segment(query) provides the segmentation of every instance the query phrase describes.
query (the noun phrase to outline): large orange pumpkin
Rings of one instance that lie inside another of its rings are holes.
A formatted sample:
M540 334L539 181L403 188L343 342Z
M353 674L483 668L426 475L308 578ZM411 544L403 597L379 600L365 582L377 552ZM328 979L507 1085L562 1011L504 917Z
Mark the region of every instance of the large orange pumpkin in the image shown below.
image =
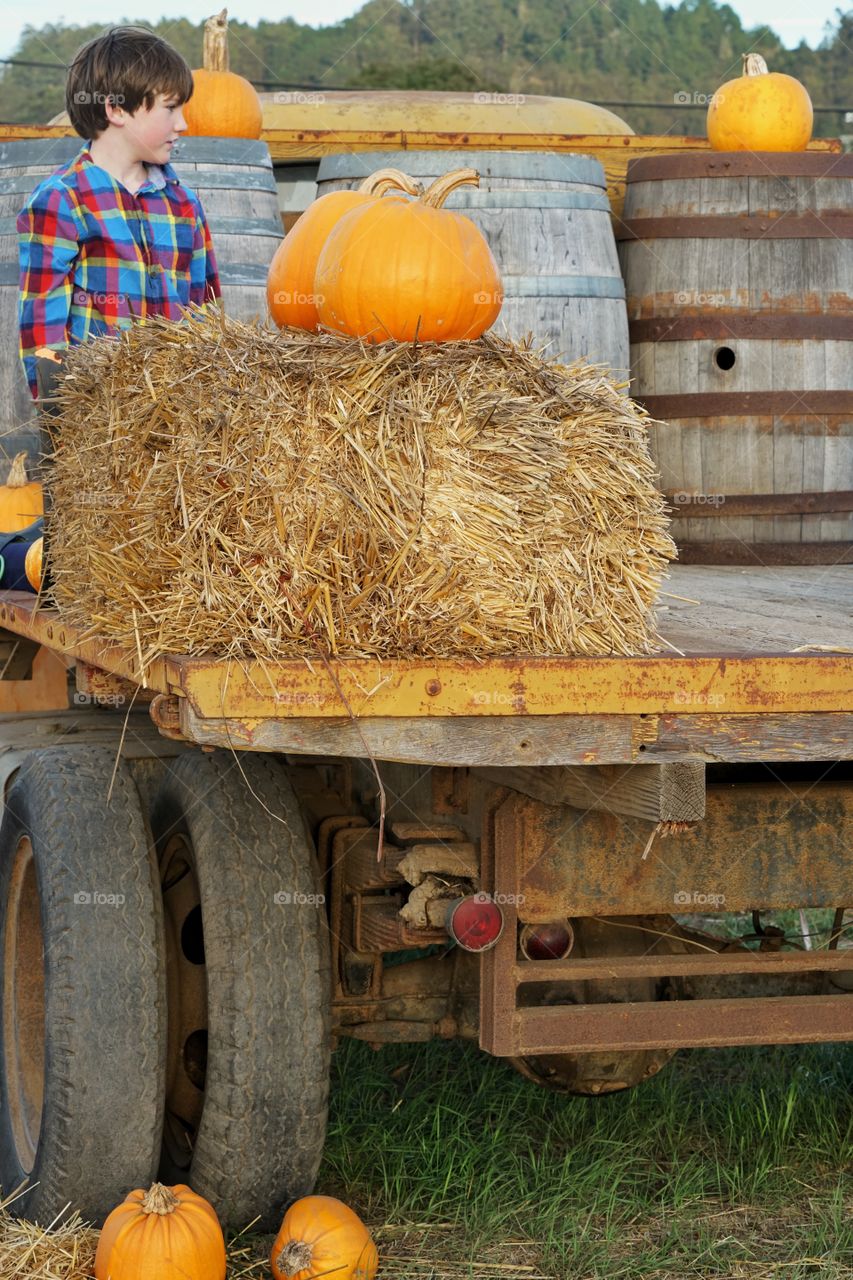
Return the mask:
M766 63L759 54L744 54L743 59L743 75L726 83L712 96L707 115L707 134L712 148L721 151L758 151L789 152L805 150L812 136L813 112L811 100L805 87L793 77L782 73L769 73Z
M95 1280L210 1280L226 1280L226 1255L223 1234L215 1211L208 1202L184 1184L169 1188L156 1182L148 1191L134 1190L108 1217L100 1234L95 1263Z
M399 189L416 196L422 190L421 185L398 170L382 169L370 175L357 190L348 189L330 192L316 200L308 207L278 246L268 272L267 293L270 312L278 327L290 326L314 332L318 329L318 318L314 287L314 281L319 255L331 231L344 214L381 196L387 191Z
M501 309L503 296L498 269L484 236L468 217L441 207L449 195L461 185L479 185L479 175L472 169L459 169L438 178L417 201L376 202L346 214L331 233L321 253L315 278L320 323L334 331L375 341L396 340L450 341L476 339L493 324Z
M17 532L28 527L40 516L44 514L42 485L37 482L29 480L25 464L27 455L25 451L16 454L11 464L5 485L0 485L0 533Z
M260 137L262 125L262 108L257 92L247 79L229 70L229 56L227 34L227 8L206 20L204 34L203 67L192 72L194 86L192 98L184 105L184 114L188 127L187 136L234 137L256 139Z
M378 1252L368 1230L354 1211L334 1197L316 1195L302 1198L287 1210L271 1254L271 1266L275 1280L313 1280L321 1276L342 1280L374 1280L378 1266Z

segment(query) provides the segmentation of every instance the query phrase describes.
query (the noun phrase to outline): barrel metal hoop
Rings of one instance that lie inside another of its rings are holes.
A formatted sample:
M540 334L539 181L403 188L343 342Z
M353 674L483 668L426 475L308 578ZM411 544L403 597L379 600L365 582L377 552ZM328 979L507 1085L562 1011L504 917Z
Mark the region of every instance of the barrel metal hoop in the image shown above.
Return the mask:
M217 165L250 165L255 167L272 168L272 161L267 143L261 140L242 139L231 137L193 137L180 140L173 149L171 163L176 167L183 163L213 163Z
M277 186L271 169L267 169L244 172L234 172L204 169L182 172L180 162L174 166L177 174L193 191L200 192L213 189L263 190L277 196Z
M436 175L456 168L473 167L479 171L481 178L518 179L533 181L555 181L605 187L606 183L604 168L598 159L584 154L531 151L467 150L406 150L398 148L359 153L351 152L322 156L319 167L318 182L331 179L362 179L378 169L389 166L401 169L415 177L432 173Z
M218 273L221 284L230 286L243 285L257 286L266 284L269 270L268 264L235 263L218 263Z
M846 178L853 177L853 155L820 151L793 153L767 152L721 153L708 152L642 157L629 161L627 172L627 183L697 177L717 178L756 177L774 180L780 177L815 177Z
M672 508L671 515L673 519L708 518L732 518L744 516L763 516L837 513L853 511L853 490L820 492L761 494L707 494L665 493L665 498Z
M625 296L624 282L620 276L529 276L502 274L502 281L504 297L584 297L622 300Z
M607 195L602 193L543 190L533 188L525 191L514 189L505 189L485 191L461 190L454 192L445 204L446 208L492 209L498 210L521 208L538 212L542 209L594 210L610 213L610 204Z
M834 415L853 415L853 390L803 390L687 393L655 395L634 394L654 418L666 420L672 418L682 419L716 417L744 417L793 416L800 417Z
M269 269L267 264L235 263L218 263L218 272L221 283L225 285L265 285ZM17 262L0 262L0 286L19 285L19 270Z
M788 542L748 543L738 540L722 540L718 542L678 542L678 557L681 564L741 565L762 566L797 565L833 565L853 563L853 541L843 542Z
M619 221L616 226L616 239L622 241L657 239L784 239L827 238L844 239L853 238L853 214L842 212L818 212L811 210L800 214L784 213L778 216L677 216L642 218Z
M713 313L636 319L629 321L629 335L632 343L696 340L757 339L772 340L853 340L853 314L781 314L766 312L729 312L715 309Z

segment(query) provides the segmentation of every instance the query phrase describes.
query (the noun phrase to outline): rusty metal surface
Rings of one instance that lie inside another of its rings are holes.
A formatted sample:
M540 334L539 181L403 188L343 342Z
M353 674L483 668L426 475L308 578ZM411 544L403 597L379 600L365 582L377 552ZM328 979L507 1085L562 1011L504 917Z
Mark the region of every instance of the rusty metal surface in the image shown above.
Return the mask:
M799 419L819 415L853 415L853 391L802 389L798 390L733 392L708 392L650 395L638 398L652 416L659 419L713 417L738 417L746 415L758 417L791 416Z
M511 976L516 985L535 982L587 981L601 979L628 979L641 977L666 978L737 974L774 975L810 972L853 972L853 950L807 950L754 951L741 948L729 951L676 954L654 954L617 956L610 958L588 957L543 961L523 961L514 966Z
M664 495L671 504L671 519L706 518L731 518L737 516L757 515L762 516L844 512L853 510L853 490L817 492L766 494L715 494L718 503L709 503L708 495L670 494ZM838 563L833 559L828 563Z
M690 314L687 308L679 306L676 315L629 320L629 337L632 344L651 342L746 339L769 340L853 340L853 315L843 314L749 312L722 309L714 313Z
M853 542L828 542L813 543L791 542L763 542L747 544L736 540L722 540L715 542L679 543L679 560L684 565L754 565L773 566L800 565L836 565L853 563ZM701 518L706 518L712 510L710 506L702 511ZM724 503L723 514L733 515Z
M786 212L775 215L742 216L708 215L680 215L638 218L619 221L616 226L616 239L620 241L667 239L730 239L734 240L815 239L842 239L853 238L853 214L838 212L810 210L796 214Z
M777 177L828 177L841 178L853 176L853 157L846 155L766 152L732 153L705 152L698 154L644 157L629 161L627 180L633 182L676 179L686 177L728 178L753 176L771 180Z
M718 999L632 1004L552 1006L516 1010L512 1023L513 1038L518 1044L517 1054L528 1055L599 1050L726 1046L841 1041L853 1041L853 995Z
M420 947L448 941L448 935L445 929L432 927L418 928L408 926L399 914L402 903L402 895L382 897L354 893L352 897L354 946L357 951L378 953L391 952Z
M758 908L831 907L853 900L853 784L810 784L773 784L707 787L705 819L689 831L654 843L645 859L642 855L653 826L648 823L600 812L558 809L518 796L514 812L520 917L523 921L578 916L676 912L746 911Z
M97 640L82 640L79 632L62 623L55 611L37 607L37 598L28 593L2 592L0 596L0 624L19 634L28 635L46 647L86 661L92 665L125 677L136 685L143 684L137 654ZM143 686L163 692L169 692L163 661L156 661L151 666Z
M825 894L832 903L853 899L850 829L853 787L775 787L708 788L708 817L689 838L710 825L723 847L708 849L708 842L674 866L646 869L640 841L631 849L632 826L621 821L609 830L606 815L590 813L553 830L554 812L520 795L497 792L483 827L482 883L502 901L506 924L501 940L481 961L480 1044L487 1052L511 1058L706 1045L781 1043L853 1039L853 1005L849 995L769 996L668 1000L636 998L636 984L645 980L658 993L664 973L677 984L684 978L743 973L769 975L846 970L852 959L802 953L736 951L728 954L696 955L686 935L653 924L674 910L683 913L744 909L738 893L754 906L761 900L748 881L783 882L791 891L791 906L823 895L817 886L823 873L830 882ZM624 926L627 936L641 939L638 955L626 958L619 945L615 955L571 956L560 962L519 962L517 942L518 920L550 919L565 913L582 930L593 913L600 925ZM601 881L618 896L613 921L601 920ZM661 914L647 914L647 878L657 882ZM726 889L713 885L722 857L728 877ZM565 882L573 884L572 906L566 901ZM534 1002L541 985L551 999ZM586 1004L577 990L595 990ZM592 822L595 830L584 834L582 824ZM550 980L558 968L563 975L558 982Z
M816 653L788 655L753 653L746 655L710 655L615 658L550 657L492 658L482 662L459 659L354 660L333 663L335 674L354 713L362 717L468 717L503 718L526 715L645 714L682 710L693 702L704 706L710 694L730 713L853 710L853 655ZM349 720L335 681L320 664L311 669L298 659L260 665L201 658L167 658L168 678L185 692L188 709L201 719L326 719L333 717Z

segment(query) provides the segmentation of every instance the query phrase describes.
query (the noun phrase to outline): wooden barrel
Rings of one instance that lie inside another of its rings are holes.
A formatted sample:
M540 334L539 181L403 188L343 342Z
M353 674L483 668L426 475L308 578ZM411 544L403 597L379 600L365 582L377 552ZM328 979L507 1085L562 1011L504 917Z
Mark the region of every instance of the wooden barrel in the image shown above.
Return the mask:
M261 141L207 138L184 139L175 150L173 165L183 181L199 194L209 222L222 283L223 301L227 313L241 319L267 318L266 277L269 264L283 233L272 164L266 144ZM17 302L19 281L16 218L28 195L41 180L75 156L83 144L78 137L0 142L0 385L0 479L5 465L4 459L25 448L34 463L38 450L34 410L18 356Z
M684 561L715 563L824 563L853 558L853 155L715 153L643 158L629 165L623 221L616 230L626 285L631 344L632 392L661 423L651 433L651 445L674 510L674 532Z
M581 155L532 152L452 151L361 152L323 157L318 170L318 196L339 188L358 186L368 174L384 167L395 167L426 183L451 170L471 166L481 175L479 189L467 188L453 193L445 207L463 211L484 233L501 273L506 300L493 332L519 340L532 333L536 346L547 346L547 354L567 362L582 357L608 365L618 378L625 378L628 365L628 343L624 291L612 228L603 168L597 160Z

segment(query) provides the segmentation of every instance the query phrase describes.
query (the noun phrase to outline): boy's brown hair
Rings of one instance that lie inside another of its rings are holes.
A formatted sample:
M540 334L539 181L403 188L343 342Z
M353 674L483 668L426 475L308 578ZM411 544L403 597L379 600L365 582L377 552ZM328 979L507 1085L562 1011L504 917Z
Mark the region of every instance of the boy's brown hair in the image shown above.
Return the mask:
M75 131L83 138L92 139L109 127L104 104L110 101L131 114L143 104L150 109L159 93L165 94L183 103L189 100L193 89L192 75L187 63L174 48L150 30L119 25L81 46L70 65L66 83L66 108Z

